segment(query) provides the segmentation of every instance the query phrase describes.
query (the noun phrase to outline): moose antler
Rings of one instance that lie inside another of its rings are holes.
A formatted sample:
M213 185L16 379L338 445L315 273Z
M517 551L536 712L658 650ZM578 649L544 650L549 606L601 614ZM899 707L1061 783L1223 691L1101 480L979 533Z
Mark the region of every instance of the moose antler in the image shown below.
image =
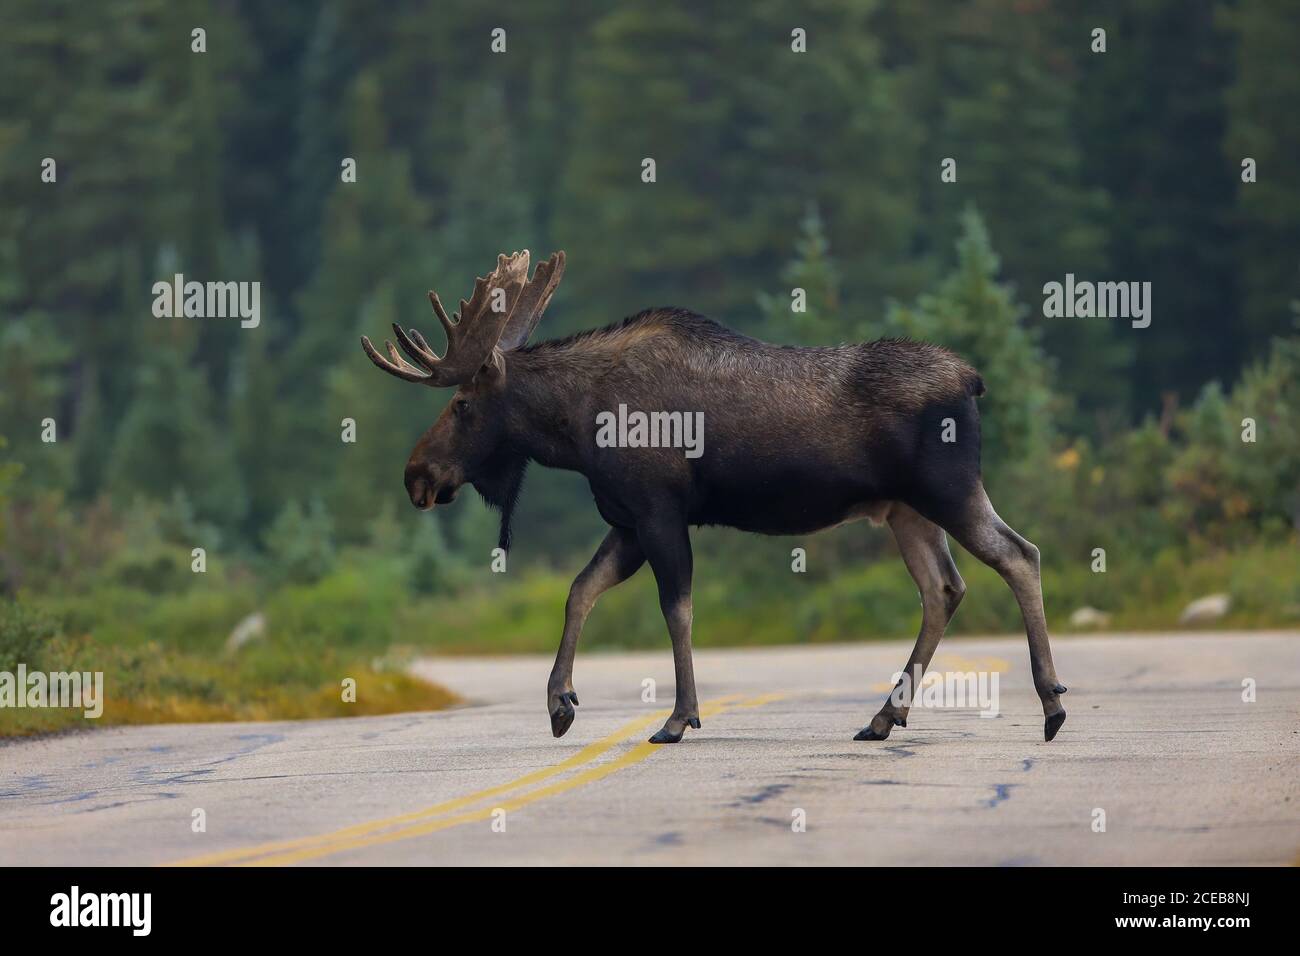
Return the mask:
M559 252L537 268L532 280L528 280L529 252L525 250L508 257L500 254L496 269L486 277L477 278L470 300L462 300L454 321L448 317L436 293L430 290L429 297L434 313L446 331L448 344L445 355L439 358L419 332L413 329L408 333L395 323L393 328L399 345L415 364L405 361L390 341L384 343L391 360L380 355L366 336L361 337L363 349L377 367L401 379L437 387L451 387L469 382L497 347L506 350L522 345L535 326L563 272L564 254Z
M538 265L533 276L524 287L498 344L503 351L509 351L520 347L527 343L562 278L565 266L565 252L557 251L546 261Z

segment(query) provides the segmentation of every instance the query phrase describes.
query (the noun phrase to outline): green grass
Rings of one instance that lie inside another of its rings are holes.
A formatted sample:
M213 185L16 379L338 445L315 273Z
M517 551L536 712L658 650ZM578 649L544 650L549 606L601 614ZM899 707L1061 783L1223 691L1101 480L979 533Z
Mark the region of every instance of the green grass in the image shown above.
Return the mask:
M1300 627L1300 575L1295 574L1296 550L1286 543L1189 560L1171 552L1132 567L1111 555L1106 573L1093 573L1087 565L1068 571L1045 567L1042 580L1050 629L1066 633L1071 612L1085 604L1112 615L1108 630L1177 630L1180 613L1189 602L1212 592L1228 592L1233 609L1213 626L1220 628ZM907 638L915 634L920 622L919 596L902 562L888 559L841 571L825 580L791 572L787 581L747 590L725 568L697 565L694 590L695 646L741 646ZM444 653L554 652L561 628L570 575L557 572L533 572L516 581L501 580L455 599L411 604L397 611L400 630L409 642ZM604 595L593 612L582 637L583 648L658 648L667 641L652 577L645 569L631 580ZM1014 633L1023 627L1014 596L997 574L961 551L954 555L969 591L949 630L955 634Z
M86 721L78 711L0 709L0 737L96 724L275 719L357 715L444 707L456 702L453 693L407 676L403 662L418 654L554 653L572 574L549 569L471 576L458 594L418 595L410 591L410 565L399 558L358 552L345 556L331 573L312 584L286 584L261 592L244 572L187 576L175 590L161 591L114 578L66 598L39 596L0 605L0 670L13 670L20 659L33 671L85 670L105 672L105 713L97 722ZM822 560L820 575L794 573L761 555L741 568L704 549L695 569L695 645L713 647L911 638L920 623L919 599L907 571L896 557L831 568ZM1043 577L1049 625L1056 634L1066 632L1071 611L1085 603L1111 614L1110 630L1174 629L1188 601L1220 590L1232 596L1232 610L1215 628L1300 627L1300 584L1295 573L1295 544L1285 543L1191 558L1172 551L1132 564L1112 552L1107 573L1094 575L1082 561L1067 570L1045 567ZM646 570L602 597L581 639L583 650L665 648L667 640L651 573ZM1018 633L1022 626L1012 593L995 573L958 550L956 559L969 591L949 631L956 634ZM225 647L232 628L254 610L265 615L266 633L235 651ZM343 678L357 680L357 702L342 701Z
M458 700L451 692L413 678L381 661L365 662L319 648L273 647L250 649L225 657L203 656L169 650L154 642L116 649L88 641L54 644L43 656L42 670L104 671L104 711L98 719L86 719L81 709L0 709L0 738L79 728L125 724L339 717L446 708ZM356 681L356 701L344 702L342 690L345 677Z

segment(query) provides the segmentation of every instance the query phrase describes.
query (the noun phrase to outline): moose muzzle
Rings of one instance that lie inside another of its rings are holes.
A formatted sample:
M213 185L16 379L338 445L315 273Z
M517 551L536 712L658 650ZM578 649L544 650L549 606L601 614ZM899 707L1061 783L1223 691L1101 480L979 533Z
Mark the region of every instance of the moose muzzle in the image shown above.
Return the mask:
M406 485L412 505L422 511L431 509L434 504L434 496L430 482L425 477L413 477L407 476Z
M426 470L415 472L408 470L405 477L405 483L412 505L422 511L430 510L437 504L446 504L453 501L458 491L458 485L450 480L440 481Z

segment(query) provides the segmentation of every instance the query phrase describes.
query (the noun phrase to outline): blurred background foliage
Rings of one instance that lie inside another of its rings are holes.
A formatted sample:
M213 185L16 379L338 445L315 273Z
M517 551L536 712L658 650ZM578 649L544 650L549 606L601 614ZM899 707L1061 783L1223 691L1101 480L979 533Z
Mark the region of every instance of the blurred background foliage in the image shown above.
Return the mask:
M775 342L823 344L901 333L952 346L982 370L986 482L1002 514L1043 549L1052 622L1089 603L1128 626L1169 626L1188 597L1230 591L1234 624L1293 624L1300 610L1294 550L1300 518L1300 176L1299 72L1300 8L1293 2L1072 3L1042 0L598 3L593 0L276 4L223 0L8 0L0 9L0 495L0 652L73 659L76 647L155 648L138 660L223 661L229 631L249 613L265 612L268 636L233 654L287 661L316 647L374 656L408 645L460 651L552 648L567 584L603 534L581 477L532 470L506 575L489 572L494 520L472 496L430 516L411 512L400 482L406 454L446 397L383 378L360 354L358 334L382 335L393 320L430 329L424 289L457 299L504 249L568 250L570 270L538 334L556 335L607 323L651 305L683 305ZM801 541L699 533L698 643L848 639L909 633L920 611L889 536L860 525ZM1041 318L1041 286L1070 272L1082 279L1152 282L1154 322ZM262 323L153 317L151 284L177 271L191 279L261 281ZM648 576L607 597L590 624L590 645L662 644ZM1016 630L1011 594L963 555L958 561L973 586L955 630ZM808 548L808 573L790 574L790 548ZM808 53L789 51L794 26L807 29ZM507 29L507 53L488 52L494 27ZM1107 574L1088 569L1095 547L1107 548ZM44 157L57 160L57 184L39 181ZM658 182L640 182L642 158L656 159ZM1258 183L1241 182L1242 158L1257 160ZM790 311L792 287L808 291L808 311ZM190 571L193 547L208 551L207 573ZM957 183L940 182L943 158L957 159ZM340 181L342 157L356 158L357 182ZM340 442L342 418L356 419L357 443ZM193 27L206 29L207 53L190 52ZM1091 52L1093 28L1107 29L1108 51ZM1258 442L1240 441L1245 417L1257 421ZM58 442L41 441L45 418L55 419Z

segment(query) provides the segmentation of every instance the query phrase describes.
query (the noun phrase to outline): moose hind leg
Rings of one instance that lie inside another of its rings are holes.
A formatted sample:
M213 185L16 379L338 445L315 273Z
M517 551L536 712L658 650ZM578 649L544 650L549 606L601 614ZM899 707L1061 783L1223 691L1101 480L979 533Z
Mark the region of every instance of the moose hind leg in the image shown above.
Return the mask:
M879 713L855 736L855 740L885 740L896 725L905 727L909 708L926 669L966 589L949 552L947 537L943 529L900 502L891 507L888 519L904 561L920 592L923 609L921 626L914 648L899 679Z
M1029 647L1033 680L1045 714L1044 737L1049 742L1055 737L1067 716L1059 696L1068 690L1057 678L1053 663L1043 605L1040 574L1040 558L1038 548L1009 527L996 513L982 486L977 487L957 521L945 525L955 538L978 559L998 571L1014 593L1024 620Z

